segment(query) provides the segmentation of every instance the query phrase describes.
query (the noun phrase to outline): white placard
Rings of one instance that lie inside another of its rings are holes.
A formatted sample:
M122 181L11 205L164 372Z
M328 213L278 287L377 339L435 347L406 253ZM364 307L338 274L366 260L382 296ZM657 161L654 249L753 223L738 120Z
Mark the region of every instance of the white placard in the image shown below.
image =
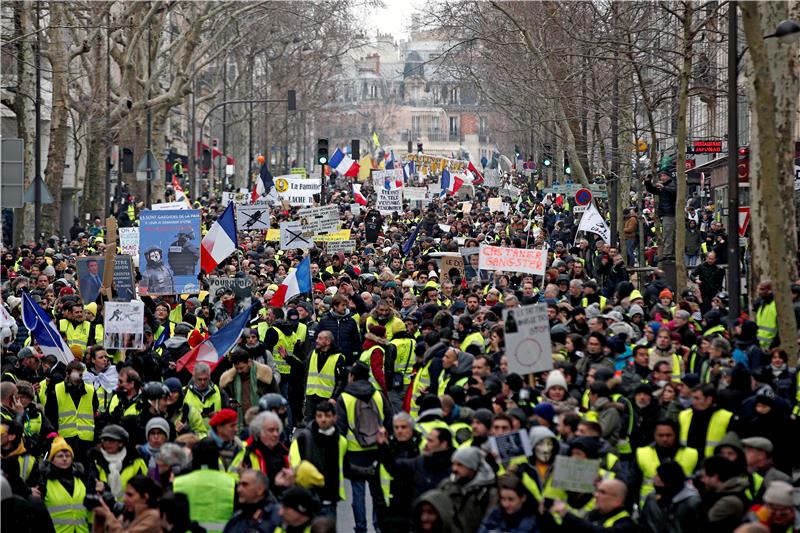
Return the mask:
M499 458L499 462L507 465L514 459L521 457L530 457L532 454L532 450L528 432L526 431L517 431L505 435L489 437L489 444L494 456Z
M502 211L503 205L502 198L498 197L494 197L492 198L488 198L487 204L489 208L490 212Z
M338 252L343 252L348 253L354 251L357 242L353 239L347 239L349 240L337 241L333 241L327 242L326 247L326 252L330 254Z
M227 207L228 203L233 202L239 204L246 204L251 202L251 192L230 192L226 191L221 193L221 203L223 207Z
M428 197L428 191L426 187L405 187L403 193L404 199L411 201L412 200L426 200Z
M442 224L438 224L438 226L443 232L448 233L451 231L451 226L449 225Z
M595 484L599 474L600 461L596 459L592 460L575 458L561 455L557 455L554 467L553 478L553 487L572 492L585 493L593 493L595 489Z
M325 205L327 206L305 208L298 211L298 216L304 232L307 236L311 236L330 233L338 231L341 223L339 216L339 210L337 205Z
M547 260L546 251L539 249L529 249L489 246L485 245L480 247L479 260L479 268L482 270L497 270L508 272L526 273L543 276L545 271Z
M321 192L321 178L303 178L293 174L280 176L274 178L275 188L279 196L280 200L286 202L290 205L295 205L306 206L313 203L313 196Z
M127 302L106 302L105 307L104 334L104 347L108 349L128 349L139 350L143 348L144 311L144 302L137 300Z
M237 231L268 230L270 227L270 209L268 204L259 202L255 204L235 204L237 227Z
M118 228L119 242L122 255L128 255L134 258L138 258L139 252L139 227L131 227L129 228Z
M299 249L308 249L313 247L313 238L304 236L303 227L299 221L280 222L280 250Z
M169 202L154 204L151 206L151 210L157 211L178 210L189 210L190 206L184 201L179 201L175 202Z
M377 196L376 207L382 215L391 214L395 212L401 213L403 212L402 201L402 189L398 189L386 190L385 188L377 189Z
M362 205L356 203L354 204L350 204L350 210L353 216L355 217L359 216L360 213L362 209Z
M506 355L508 359L508 371L521 375L525 375L553 369L552 351L550 336L550 326L547 313L547 305L542 303L502 310L505 336Z
M464 214L468 214L471 212L472 208L472 202L468 201L464 201L462 205L462 213Z

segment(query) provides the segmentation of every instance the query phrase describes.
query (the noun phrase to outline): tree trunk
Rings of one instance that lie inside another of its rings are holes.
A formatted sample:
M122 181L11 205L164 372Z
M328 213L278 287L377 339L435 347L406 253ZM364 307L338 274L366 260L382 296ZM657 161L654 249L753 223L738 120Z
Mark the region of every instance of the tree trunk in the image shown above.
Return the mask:
M686 234L685 212L686 194L686 156L687 122L689 82L692 70L693 39L692 28L693 9L691 2L684 2L684 7L682 21L682 62L679 77L679 102L677 128L676 151L677 189L675 211L675 241L674 245L676 270L676 294L681 294L687 288L687 273L684 254Z
M52 84L52 104L50 118L50 133L46 167L44 171L46 185L53 198L53 202L43 206L42 229L47 235L60 234L61 190L62 190L67 153L67 145L69 132L68 125L69 114L67 107L67 99L69 68L69 52L64 29L64 4L56 2L50 4L49 55Z
M15 34L27 36L18 43L17 80L18 93L16 97L16 109L18 134L24 143L24 186L26 190L33 182L35 171L35 159L38 155L35 151L35 111L32 99L36 97L35 62L34 3L29 1L15 2L14 11ZM34 203L25 203L23 208L15 209L15 242L22 240L27 243L34 239Z
M104 116L105 104L105 93L108 81L105 75L105 48L102 37L98 34L90 43L91 49L89 53L91 70L88 74L90 81L91 92L88 96L90 100L78 111L84 113L84 121L83 126L85 133L84 148L86 152L86 161L80 217L87 213L93 216L101 215L105 209L104 194L109 194L105 189L105 174L107 129Z
M792 175L795 143L794 136L797 96L800 92L800 63L797 44L780 43L777 39L763 39L763 35L773 32L775 27L781 20L795 18L800 14L795 2L792 13L789 8L793 4L777 2L740 2L744 32L751 55L753 74L749 80L751 93L749 100L751 114L750 163L751 224L755 277L762 281L768 279L773 282L778 319L778 328L782 347L790 356L790 364L793 368L797 363L796 339L797 335L790 284L796 278L797 234Z

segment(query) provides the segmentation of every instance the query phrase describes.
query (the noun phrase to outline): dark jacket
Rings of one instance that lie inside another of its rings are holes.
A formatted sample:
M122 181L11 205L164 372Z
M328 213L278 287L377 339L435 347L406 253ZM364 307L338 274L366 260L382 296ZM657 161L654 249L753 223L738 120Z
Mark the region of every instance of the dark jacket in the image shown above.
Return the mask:
M491 533L500 531L508 533L538 533L539 531L537 522L535 516L531 513L526 511L524 507L518 512L512 515L507 515L499 505L493 509L482 523L477 533Z
M675 217L676 215L676 206L677 186L674 180L671 179L664 183L662 188L658 188L650 181L645 181L645 186L648 192L658 196L659 198L657 213L660 217L668 216Z
M322 316L316 329L316 334L322 331L330 331L333 335L334 341L344 355L349 365L354 359L358 357L361 349L362 341L356 322L349 313L343 317L334 316L330 310Z
M689 483L668 502L663 505L657 498L655 492L650 493L647 497L640 516L639 523L641 530L646 533L691 533L699 531L698 513L701 501L698 491Z
M415 499L427 491L435 488L448 477L452 470L451 459L454 452L452 448L434 453L428 456L419 456L414 458L402 459L394 457L389 453L388 445L379 446L380 460L391 475L403 475L413 479L413 493Z
M272 533L277 526L281 525L282 520L279 514L279 506L271 501L265 500L260 508L261 512L258 519L253 519L254 513L239 510L235 512L224 528L224 533Z
M368 380L360 380L349 384L345 388L343 392L355 397L363 401L368 402L376 391L373 385ZM345 406L343 394L337 398L337 426L341 435L347 436L349 424ZM393 414L391 405L385 395L383 397L383 425L387 432L391 434L393 430L392 425L392 420Z
M734 477L722 483L718 490L702 500L700 523L704 533L720 533L733 531L739 525L749 506L749 502L743 494L749 485L747 476Z

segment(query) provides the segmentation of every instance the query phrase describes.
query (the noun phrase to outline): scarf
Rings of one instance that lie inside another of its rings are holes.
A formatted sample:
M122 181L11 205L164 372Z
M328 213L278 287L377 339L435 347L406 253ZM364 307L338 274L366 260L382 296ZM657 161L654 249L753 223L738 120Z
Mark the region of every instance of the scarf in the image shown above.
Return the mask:
M770 365L770 368L774 377L777 378L787 369L787 364L783 364L779 366Z
M256 363L252 363L249 373L250 387L250 406L257 406L259 401L256 372ZM241 382L241 378L237 372L237 374L233 382L234 388L234 393L236 401L240 403L242 398Z
M83 377L84 383L92 385L95 389L102 388L108 392L112 392L117 388L119 379L118 371L114 365L110 365L106 370L101 373L96 374L91 372L84 372Z
M123 494L124 487L122 487L121 476L122 464L128 451L123 447L117 454L110 454L101 448L100 451L103 456L108 463L107 483L113 495L118 498Z
M339 313L334 310L336 309L331 308L330 311L329 311L332 317L339 319L349 316L349 309L346 308L344 313Z

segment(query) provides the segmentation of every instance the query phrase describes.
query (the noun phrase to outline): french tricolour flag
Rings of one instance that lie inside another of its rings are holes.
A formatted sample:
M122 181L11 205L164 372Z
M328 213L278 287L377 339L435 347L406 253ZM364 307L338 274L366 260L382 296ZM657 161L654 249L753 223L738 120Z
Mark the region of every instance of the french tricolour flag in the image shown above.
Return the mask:
M360 205L365 206L367 205L367 199L363 195L361 191L361 184L353 183L352 186L353 190L353 194L355 202Z
M201 242L201 267L209 275L217 266L235 251L238 245L234 213L233 208L233 202L230 202L220 218L215 222Z
M74 359L72 352L60 334L52 319L27 293L23 292L22 315L24 325L30 330L31 337L38 345L43 354L47 355L51 354L56 356L57 360L67 364Z
M205 340L187 353L177 361L175 368L179 371L185 368L191 373L196 363L200 362L207 363L213 370L216 365L236 344L250 317L252 308L248 308L235 317L213 335Z
M295 269L290 272L278 288L269 303L270 307L283 307L287 301L300 294L311 292L310 256L306 256Z
M440 197L442 197L446 194L454 195L461 187L464 183L464 180L460 176L450 173L448 169L443 169L441 177L441 188Z
M345 154L344 154L338 147L329 160L329 165L341 175L352 177L357 177L359 170L359 164Z

